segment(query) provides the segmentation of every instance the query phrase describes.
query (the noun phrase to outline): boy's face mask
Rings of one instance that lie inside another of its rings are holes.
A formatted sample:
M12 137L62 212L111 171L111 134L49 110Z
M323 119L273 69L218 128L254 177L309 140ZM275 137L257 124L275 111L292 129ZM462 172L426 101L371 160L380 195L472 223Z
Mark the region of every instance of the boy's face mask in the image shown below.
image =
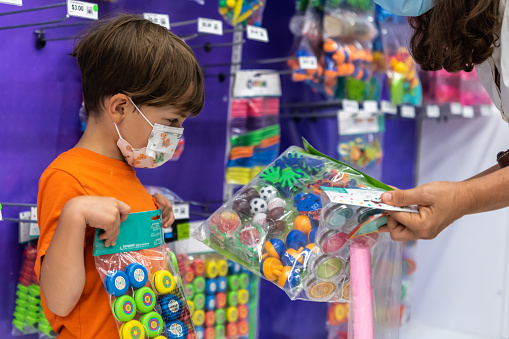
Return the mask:
M154 168L160 166L171 159L181 137L184 129L180 128L151 123L134 103L131 98L128 97L131 102L136 109L142 116L153 128L148 140L147 146L139 149L133 148L121 135L116 124L115 125L119 138L117 144L127 163L132 166L138 168Z
M408 16L415 17L427 12L434 7L434 1L438 0L374 0L375 3L379 4L382 8L391 13L396 15L403 16Z

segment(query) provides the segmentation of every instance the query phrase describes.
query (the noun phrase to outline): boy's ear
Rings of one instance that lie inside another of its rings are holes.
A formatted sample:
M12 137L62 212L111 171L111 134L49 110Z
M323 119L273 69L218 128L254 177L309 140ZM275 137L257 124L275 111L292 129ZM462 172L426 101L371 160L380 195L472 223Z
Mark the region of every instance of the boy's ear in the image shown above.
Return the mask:
M111 97L106 103L106 107L108 115L109 115L113 122L117 124L123 120L127 111L127 108L129 101L128 97L124 94L116 94Z

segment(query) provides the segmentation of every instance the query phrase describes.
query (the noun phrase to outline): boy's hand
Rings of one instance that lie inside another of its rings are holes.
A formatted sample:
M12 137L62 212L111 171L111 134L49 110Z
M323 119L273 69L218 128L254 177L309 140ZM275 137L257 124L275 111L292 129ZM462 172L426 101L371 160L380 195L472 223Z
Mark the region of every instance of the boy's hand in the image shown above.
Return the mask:
M387 224L379 229L380 232L390 232L392 239L396 241L408 241L420 239L433 239L448 226L456 220L468 213L466 206L468 206L468 197L461 183L445 182L434 182L408 190L399 190L383 193L381 197L382 202L390 205L399 207L413 205L419 205L419 213L397 212L389 212Z
M104 240L105 242L105 247L114 246L116 242L119 233L120 223L126 220L130 212L131 208L125 203L114 198L108 197L86 196L81 196L72 199L69 201L70 205L63 208L76 208L84 218L86 225L103 230L104 232L99 235L99 239Z
M175 219L171 202L164 196L160 194L157 193L153 195L153 196L156 201L159 205L160 206L163 220L162 221L162 228L166 228L170 226L174 223Z

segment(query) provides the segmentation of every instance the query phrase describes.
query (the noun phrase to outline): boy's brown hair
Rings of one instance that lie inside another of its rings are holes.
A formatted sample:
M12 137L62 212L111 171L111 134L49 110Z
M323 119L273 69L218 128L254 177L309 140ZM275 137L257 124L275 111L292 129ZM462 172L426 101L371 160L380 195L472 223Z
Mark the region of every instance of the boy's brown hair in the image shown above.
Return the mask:
M104 98L120 93L130 96L137 105L163 106L171 105L183 114L198 115L204 105L204 84L202 71L193 52L185 42L162 26L153 23L137 15L127 14L117 14L112 18L100 20L92 25L90 29L74 47L72 56L76 57L81 71L85 107L89 117L99 117Z

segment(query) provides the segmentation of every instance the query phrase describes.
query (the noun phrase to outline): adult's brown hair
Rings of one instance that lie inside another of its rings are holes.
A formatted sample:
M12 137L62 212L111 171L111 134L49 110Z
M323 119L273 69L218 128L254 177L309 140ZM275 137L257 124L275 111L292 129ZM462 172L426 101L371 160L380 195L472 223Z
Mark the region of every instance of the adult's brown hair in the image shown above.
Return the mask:
M435 0L435 6L429 11L418 17L409 18L410 24L414 30L410 44L412 54L416 62L426 71L434 71L444 69L449 72L471 71L475 65L483 63L492 53L493 45L497 43L500 25L498 12L499 6L499 0Z
M204 103L204 84L202 71L193 52L185 42L162 26L153 23L137 15L122 13L108 18L104 18L93 24L85 35L75 44L72 55L76 57L81 71L85 107L89 117L99 117L104 98L120 93L128 95L138 106L147 105L160 107L170 105L184 113L194 116L200 112Z

